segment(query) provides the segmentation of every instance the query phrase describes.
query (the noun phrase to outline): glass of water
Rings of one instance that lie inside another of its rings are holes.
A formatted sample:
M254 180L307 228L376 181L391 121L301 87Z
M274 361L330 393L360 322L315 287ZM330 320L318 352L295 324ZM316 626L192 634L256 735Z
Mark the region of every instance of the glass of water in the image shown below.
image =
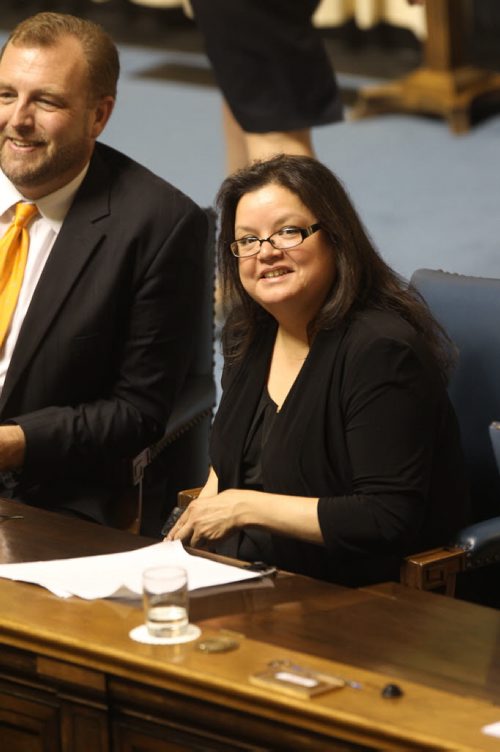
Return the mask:
M186 570L180 567L168 566L159 566L146 569L143 573L143 593L145 621L149 634L154 637L169 638L179 637L185 633L189 625L188 606L188 579Z

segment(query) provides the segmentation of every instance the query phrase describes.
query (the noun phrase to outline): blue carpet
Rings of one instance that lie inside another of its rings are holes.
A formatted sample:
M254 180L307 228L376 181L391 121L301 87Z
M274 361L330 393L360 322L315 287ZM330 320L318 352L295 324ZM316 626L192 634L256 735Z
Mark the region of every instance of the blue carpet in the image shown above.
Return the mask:
M476 126L465 136L453 136L444 121L415 116L392 115L322 127L313 131L317 155L340 177L351 196L381 254L402 276L409 277L415 268L427 267L480 276L500 276L500 171L498 167L498 153L500 145L500 116L493 117ZM122 73L116 109L103 135L103 140L130 155L176 185L204 206L211 205L218 187L224 176L224 147L220 124L220 95L211 86L177 83L162 77L161 70L185 65L208 69L208 62L203 54L160 51L128 46L121 46ZM368 83L353 76L339 75L341 85L351 88Z
M500 276L500 171L498 167L498 153L500 145L500 116L489 118L464 136L454 136L443 121L416 116L392 115L322 127L315 130L314 140L318 156L340 177L351 196L381 254L403 276L408 277L418 267L438 268L478 276ZM216 90L206 86L184 85L159 79L154 73L160 68L182 62L208 68L204 55L189 55L121 47L123 71L117 107L102 139L121 149L175 184L204 206L212 204L217 188L224 176L224 150L220 124L220 96ZM361 84L356 77L340 75L340 83L350 87Z

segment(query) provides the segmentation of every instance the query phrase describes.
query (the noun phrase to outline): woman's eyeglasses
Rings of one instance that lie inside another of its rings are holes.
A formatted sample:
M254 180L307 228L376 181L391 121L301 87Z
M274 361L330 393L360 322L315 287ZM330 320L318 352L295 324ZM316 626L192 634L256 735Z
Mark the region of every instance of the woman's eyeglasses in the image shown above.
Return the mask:
M230 249L233 255L238 258L244 258L255 255L259 253L264 242L269 242L273 248L281 250L288 250L296 247L302 244L305 239L315 233L321 228L319 223L315 223L306 228L302 228L293 226L285 226L280 229L267 238L261 238L252 235L248 235L234 241L230 244Z

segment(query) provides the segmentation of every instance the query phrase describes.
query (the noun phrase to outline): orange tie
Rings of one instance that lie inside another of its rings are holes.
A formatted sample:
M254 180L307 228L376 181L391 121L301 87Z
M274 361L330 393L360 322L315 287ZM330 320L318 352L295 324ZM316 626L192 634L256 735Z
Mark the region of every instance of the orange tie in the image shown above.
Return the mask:
M20 202L16 204L15 218L0 241L0 348L3 346L17 302L23 279L28 254L29 240L29 234L26 225L38 211L36 204Z

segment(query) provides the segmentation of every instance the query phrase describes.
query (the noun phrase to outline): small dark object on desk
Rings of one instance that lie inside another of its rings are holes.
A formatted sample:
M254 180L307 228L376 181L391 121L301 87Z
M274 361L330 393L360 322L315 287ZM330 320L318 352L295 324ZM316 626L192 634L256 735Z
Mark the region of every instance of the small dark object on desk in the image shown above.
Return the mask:
M9 514L0 514L0 522L3 521L11 520L16 519L24 519L23 515Z
M274 566L261 561L257 561L244 565L243 568L260 574L263 576L266 576L276 574L277 568Z
M397 684L390 683L383 687L381 692L382 696L387 699L397 698L403 696L404 692Z
M226 637L217 637L215 638L208 638L201 640L198 644L198 650L205 653L223 653L239 648L239 642L233 639Z

